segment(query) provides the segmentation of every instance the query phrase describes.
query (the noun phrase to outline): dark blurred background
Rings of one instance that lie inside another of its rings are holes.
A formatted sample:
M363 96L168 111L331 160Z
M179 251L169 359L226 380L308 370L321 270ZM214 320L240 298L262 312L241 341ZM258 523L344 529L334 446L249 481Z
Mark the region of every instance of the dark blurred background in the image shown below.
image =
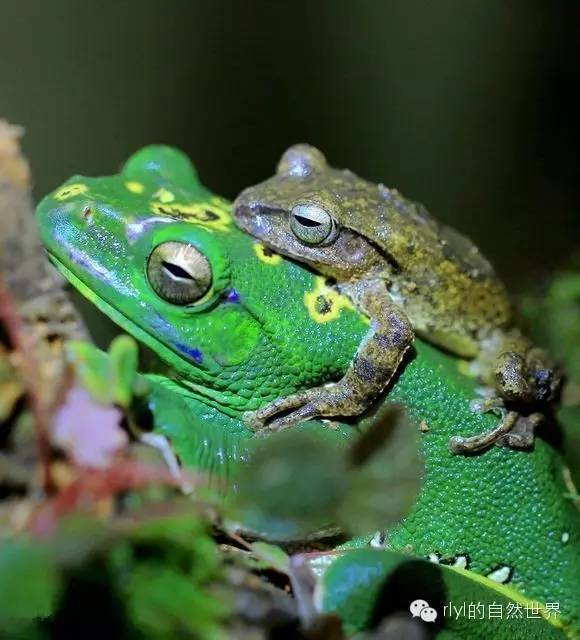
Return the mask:
M100 175L114 172L134 149L156 141L180 146L193 158L206 185L232 199L241 188L270 176L281 151L294 142L307 141L320 147L333 164L350 168L369 179L381 181L426 204L433 214L470 235L493 261L504 278L517 290L539 281L580 245L580 136L578 88L580 80L580 2L541 0L426 0L253 2L212 0L27 0L0 0L0 115L26 127L25 149L33 164L36 196L41 196L72 174Z

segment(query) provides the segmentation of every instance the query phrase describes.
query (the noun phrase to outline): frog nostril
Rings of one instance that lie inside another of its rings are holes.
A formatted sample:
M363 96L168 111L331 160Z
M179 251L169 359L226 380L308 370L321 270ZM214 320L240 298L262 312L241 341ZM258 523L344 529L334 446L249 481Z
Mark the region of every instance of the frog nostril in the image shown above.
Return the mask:
M93 209L89 206L85 206L82 212L82 218L88 222L92 219L93 213Z

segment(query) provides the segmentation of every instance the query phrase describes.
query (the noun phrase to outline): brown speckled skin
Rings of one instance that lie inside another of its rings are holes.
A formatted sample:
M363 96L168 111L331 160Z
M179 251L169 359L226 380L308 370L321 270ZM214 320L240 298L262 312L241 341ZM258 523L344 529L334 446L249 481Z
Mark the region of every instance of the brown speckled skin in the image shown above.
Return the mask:
M552 397L558 385L557 377L543 352L534 348L515 325L512 308L505 289L490 264L470 240L453 229L440 224L419 204L407 200L396 191L367 181L349 171L330 167L321 152L309 145L295 145L285 152L273 177L242 192L234 204L236 224L272 249L309 265L321 273L336 280L338 286L372 321L367 340L359 348L357 358L371 361L383 377L382 384L371 384L365 379L366 397L361 404L359 392L354 406L342 401L343 416L361 412L392 376L409 344L408 340L401 341L399 358L375 348L377 334L392 340L394 316L399 324L408 322L416 334L463 357L474 359L474 372L486 383L494 387L504 399L532 404ZM306 244L295 235L290 224L293 207L306 204L317 205L333 218L332 232L319 244ZM296 402L278 402L276 410L295 408ZM258 421L271 418L275 413L265 410ZM366 294L369 287L373 290L374 297ZM315 415L311 410L302 419Z

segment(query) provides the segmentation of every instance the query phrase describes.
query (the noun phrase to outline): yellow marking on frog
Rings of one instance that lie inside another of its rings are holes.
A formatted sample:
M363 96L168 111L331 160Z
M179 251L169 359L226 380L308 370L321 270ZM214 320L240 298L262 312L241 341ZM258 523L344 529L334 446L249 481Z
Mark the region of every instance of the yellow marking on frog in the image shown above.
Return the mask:
M127 181L129 182L125 182L125 187L130 191L133 193L138 194L142 194L145 189L144 185L142 183L135 181Z
M212 196L210 200L211 203L215 206L219 208L227 210L231 208L231 202L230 202L225 199L218 196Z
M175 195L168 190L164 188L160 188L153 196L153 197L161 202L161 203L166 204L173 202L175 199Z
M315 279L314 290L304 293L304 302L311 318L318 323L324 323L338 319L342 309L354 309L353 305L349 299L328 286L324 277L318 276Z
M278 254L269 249L259 242L254 242L253 247L254 251L259 260L265 263L273 266L278 264L282 262L282 257Z
M218 206L212 202L198 203L182 203L174 202L166 203L154 201L150 205L151 211L156 214L176 217L200 226L209 231L215 231L226 232L230 231L231 221L231 217L228 208Z
M63 186L54 193L54 199L59 201L63 201L78 195L85 193L89 189L87 185L80 183L76 183Z
M458 567L441 565L445 570L449 569L457 572L470 579L483 585L488 588L500 593L506 597L518 603L527 608L536 611L547 621L555 627L559 629L563 629L564 625L558 615L547 610L544 604L526 597L515 587L511 585L499 583L492 580L485 576L478 574L471 570Z

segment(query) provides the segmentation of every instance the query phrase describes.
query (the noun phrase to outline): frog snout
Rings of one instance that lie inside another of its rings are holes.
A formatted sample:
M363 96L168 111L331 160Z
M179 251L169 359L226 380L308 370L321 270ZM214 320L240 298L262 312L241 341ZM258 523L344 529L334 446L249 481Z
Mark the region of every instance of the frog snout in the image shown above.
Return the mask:
M234 205L234 216L237 226L251 235L258 237L262 237L269 233L272 228L272 221L265 208L259 204L250 202L248 203L241 202Z
M83 207L79 209L78 204L66 203L54 205L54 203L45 201L40 202L36 212L36 216L41 233L43 238L56 240L61 236L67 236L70 231L74 229L82 230L85 226L87 217L91 217L89 213L83 214Z
M88 224L92 223L95 214L95 210L93 206L89 203L88 203L82 207L79 214L80 216L80 221Z

